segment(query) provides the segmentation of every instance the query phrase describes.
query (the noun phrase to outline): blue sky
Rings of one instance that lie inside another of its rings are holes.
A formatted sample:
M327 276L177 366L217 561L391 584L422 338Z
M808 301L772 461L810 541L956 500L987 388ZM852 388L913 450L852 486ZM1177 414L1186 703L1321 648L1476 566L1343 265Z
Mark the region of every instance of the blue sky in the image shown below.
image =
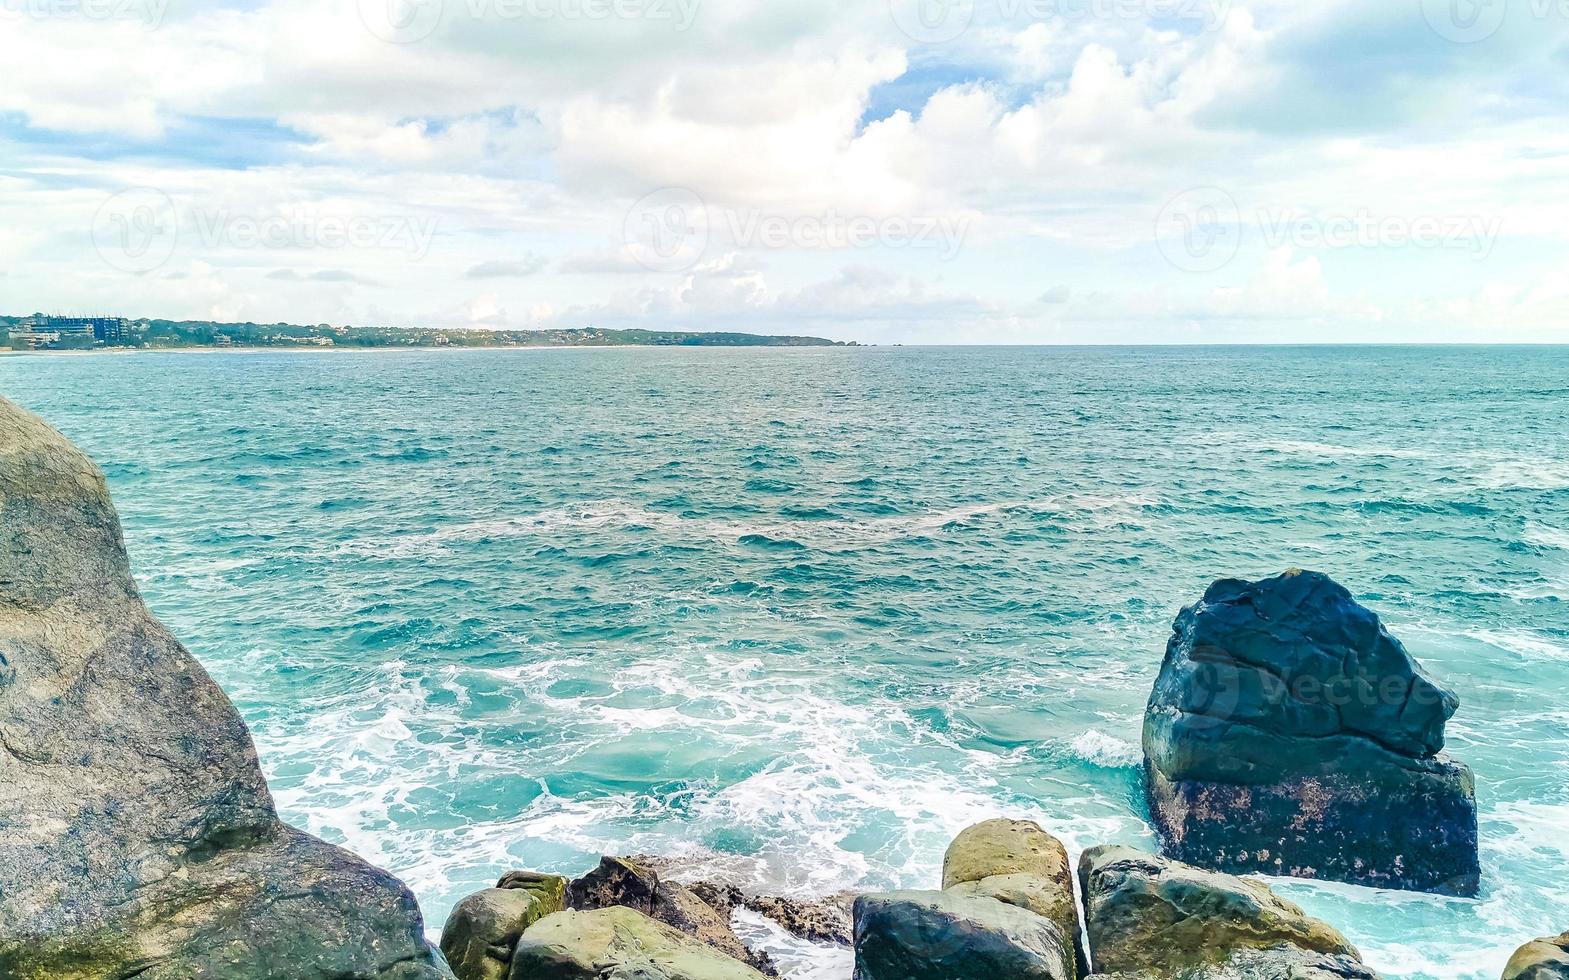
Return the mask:
M452 327L632 326L809 333L868 342L938 343L1424 341L1569 341L1569 0L1389 0L1308 4L1271 0L276 0L223 4L161 0L0 0L0 310Z

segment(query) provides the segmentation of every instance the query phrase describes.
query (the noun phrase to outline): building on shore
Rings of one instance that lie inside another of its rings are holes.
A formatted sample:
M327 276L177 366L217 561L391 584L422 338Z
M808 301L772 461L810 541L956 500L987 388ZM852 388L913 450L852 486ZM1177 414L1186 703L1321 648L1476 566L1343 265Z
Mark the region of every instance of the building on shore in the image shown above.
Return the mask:
M99 317L74 317L38 315L21 320L8 336L14 344L22 344L31 349L74 348L90 347L99 344L121 344L131 333L129 321L123 318Z
M124 339L129 330L129 322L123 318L101 317L71 317L47 316L41 318L38 325L42 331L57 332L64 336L73 336L84 337L90 334L95 341L106 343L116 343Z

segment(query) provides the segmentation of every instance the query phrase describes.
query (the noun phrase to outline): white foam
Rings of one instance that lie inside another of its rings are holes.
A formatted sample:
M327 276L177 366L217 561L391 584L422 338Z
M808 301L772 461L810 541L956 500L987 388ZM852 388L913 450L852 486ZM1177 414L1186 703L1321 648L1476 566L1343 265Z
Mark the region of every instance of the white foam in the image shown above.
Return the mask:
M1516 655L1526 662L1542 660L1569 661L1569 649L1536 632L1522 629L1501 629L1497 630L1479 629L1466 631L1462 635Z
M1564 531L1536 524L1529 524L1526 529L1524 539L1526 543L1555 548L1569 550L1569 532Z
M782 976L791 980L848 980L854 968L854 953L850 948L834 945L813 943L794 937L766 917L746 909L737 909L731 921L739 938L752 949L769 953Z
M1107 735L1095 729L1091 729L1074 738L1070 744L1075 754L1086 762L1105 768L1126 768L1139 765L1142 760L1142 751L1140 747L1128 741Z
M561 536L565 533L638 527L658 530L670 540L695 539L733 543L752 537L794 542L820 550L830 551L934 534L987 516L1014 511L1084 515L1101 527L1130 523L1143 509L1161 504L1159 498L1143 493L1113 494L1065 493L1037 500L971 504L921 513L855 520L734 520L722 518L689 518L671 513L654 511L619 500L592 501L512 518L465 523L423 534L404 535L386 539L349 542L338 547L337 554L398 558L424 556L458 544L496 539Z

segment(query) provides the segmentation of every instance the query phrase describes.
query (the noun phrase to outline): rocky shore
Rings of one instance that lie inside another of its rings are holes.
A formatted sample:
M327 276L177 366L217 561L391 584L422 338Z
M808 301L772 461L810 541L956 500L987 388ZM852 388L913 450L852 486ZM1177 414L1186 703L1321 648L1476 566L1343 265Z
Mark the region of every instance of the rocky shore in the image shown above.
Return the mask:
M1471 896L1480 888L1475 793L1471 771L1445 754L1444 729L1459 699L1424 673L1373 614L1325 576L1299 571L1259 582L1221 581L1179 615L1145 716L1146 792L1162 855L1107 842L1073 859L1059 839L1033 822L996 818L965 830L948 847L938 888L810 899L754 894L738 883L694 880L656 856L607 856L576 879L519 869L458 904L431 948L413 895L391 875L279 821L244 721L191 655L151 616L138 595L104 479L88 459L42 421L0 398L0 977L27 980L274 978L281 980L752 980L781 974L776 963L735 931L741 909L764 917L795 937L848 950L857 980L1166 980L1364 980L1375 976L1344 936L1243 873L1266 873ZM1506 966L1504 980L1569 979L1569 935L1526 943Z

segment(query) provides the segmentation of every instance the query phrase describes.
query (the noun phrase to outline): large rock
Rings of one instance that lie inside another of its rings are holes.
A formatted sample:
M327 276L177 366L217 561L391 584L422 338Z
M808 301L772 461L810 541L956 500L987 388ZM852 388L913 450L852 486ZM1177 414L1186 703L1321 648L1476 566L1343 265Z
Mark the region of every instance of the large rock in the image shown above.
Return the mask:
M1054 923L1067 946L1074 951L1074 961L1064 965L1069 975L1087 973L1085 958L1077 946L1081 931L1068 853L1062 843L1034 822L998 819L971 826L956 837L945 854L943 866L943 889L962 895L992 898L1042 915Z
M1457 697L1428 678L1394 637L1344 589L1319 573L1293 572L1263 582L1219 581L1179 615L1146 711L1144 730L1146 788L1151 814L1168 857L1222 870L1338 880L1374 886L1474 895L1479 885L1478 832L1473 778L1468 768L1443 753L1445 724L1458 707Z
M1569 980L1569 931L1555 938L1535 940L1521 947L1510 959L1503 974L1502 980Z
M672 927L729 956L747 963L765 973L772 974L776 971L766 954L754 953L743 944L730 925L728 910L721 912L691 889L675 882L662 880L650 863L634 858L604 856L593 871L571 882L567 891L568 906L573 910L586 911L615 907L631 909Z
M1080 887L1084 896L1090 953L1098 974L1153 980L1222 977L1243 980L1365 980L1376 977L1362 965L1357 950L1331 926L1309 917L1261 883L1198 869L1123 846L1102 846L1084 852L1079 865Z
M103 478L87 457L36 417L0 398L0 976L19 978L139 977L143 980L207 978L450 977L425 941L419 908L401 883L353 855L280 824L243 720L201 667L147 611L132 580L119 524Z
M763 974L673 928L626 907L608 907L588 912L569 911L549 916L532 925L519 941L513 957L511 980L763 980Z
M939 892L908 891L863 896L855 901L855 979L863 980L1072 980L1073 948L1052 921L1033 912L990 898Z
M513 871L501 879L497 886L468 896L455 907L444 925L441 937L441 949L458 980L504 980L509 975L513 952L523 932L541 918L564 910L567 880L563 877Z

